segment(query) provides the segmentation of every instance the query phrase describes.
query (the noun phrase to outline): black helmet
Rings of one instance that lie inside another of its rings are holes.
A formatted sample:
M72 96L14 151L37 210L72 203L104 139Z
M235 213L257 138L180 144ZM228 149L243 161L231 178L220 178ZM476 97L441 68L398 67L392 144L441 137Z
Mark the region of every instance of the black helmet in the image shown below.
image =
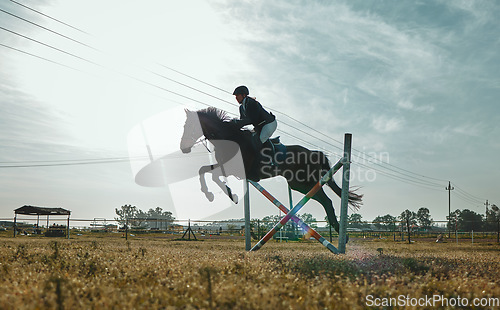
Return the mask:
M234 90L233 95L241 95L239 94L247 96L249 95L249 91L247 87L245 86L239 86Z

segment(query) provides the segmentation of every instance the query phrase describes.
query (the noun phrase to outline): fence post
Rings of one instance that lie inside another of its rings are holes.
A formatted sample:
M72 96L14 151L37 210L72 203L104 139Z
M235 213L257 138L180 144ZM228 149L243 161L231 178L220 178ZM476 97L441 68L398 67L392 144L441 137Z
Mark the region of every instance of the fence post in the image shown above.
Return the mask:
M249 188L249 184L248 180L245 180L244 185L244 206L245 228L245 250L250 252L251 248L251 242L250 221L250 203Z
M128 227L129 223L128 218L126 218L125 229L125 237L127 241L128 239Z
M400 224L401 228L400 232L401 236L401 240L402 242L406 241L404 239L404 221L401 221Z
M408 218L407 220L407 224L408 240L409 244L411 244L411 240L410 229L410 222Z
M260 231L261 231L260 226L260 219L258 219L257 222L257 238L261 239L260 238L260 234L261 236Z
M340 220L339 231L339 235L338 248L340 253L345 253L347 237L346 239L348 208L349 190L350 170L351 152L352 134L346 133L344 137L344 149L343 160L342 181L341 204Z

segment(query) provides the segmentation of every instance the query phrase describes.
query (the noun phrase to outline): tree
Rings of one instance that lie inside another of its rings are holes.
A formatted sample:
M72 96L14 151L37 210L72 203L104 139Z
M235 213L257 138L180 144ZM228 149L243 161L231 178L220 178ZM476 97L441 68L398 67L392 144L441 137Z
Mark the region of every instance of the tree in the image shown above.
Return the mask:
M132 225L134 228L145 229L147 226L147 213L146 213L140 209L137 209L137 213L135 218L131 221Z
M281 217L277 215L268 215L270 216L265 216L262 220L262 225L267 231L274 227L275 224L281 220Z
M317 222L316 218L313 217L312 214L308 213L303 213L305 214L300 215L300 217L304 223L305 223L312 228L314 229L318 228L317 227L316 221Z
M351 223L361 223L362 221L362 215L360 214L354 213L348 216L348 222Z
M433 220L430 216L430 212L428 208L422 207L417 211L416 215L417 221L419 225L423 228L427 230L430 229L433 222Z
M400 214L399 218L402 222L402 226L405 227L415 225L417 224L417 217L416 213L407 209Z
M458 218L458 222L459 230L466 231L481 231L483 224L483 216L473 211L466 209L464 209L460 214Z
M388 214L387 214L383 216L377 216L374 220L375 224L374 224L377 229L382 230L380 229L389 230L395 230L396 225L395 224L397 218Z
M125 225L128 223L129 227L136 228L145 228L146 224L147 217L147 213L139 209L135 206L129 205L124 205L119 209L115 208L115 212L118 217L114 219L121 225Z
M262 219L262 224L265 228L268 231L274 227L282 218L282 216L276 215L269 215L271 216L267 216ZM291 220L290 220L280 229L285 236L289 236L291 237L295 236L295 223Z
M150 227L159 228L168 228L168 227L175 219L171 211L163 211L161 207L158 207L154 209L150 208L147 213L144 214L145 216L149 221L147 221L147 225Z
M493 205L492 208L487 210L486 212L486 216L484 225L484 229L487 231L496 231L498 228L498 222L500 219L500 212L498 212L498 207L495 206L497 205Z
M460 210L456 210L452 212L451 211L450 216L446 216L447 221L448 221L447 225L447 229L450 231L454 231L457 229L459 229L458 224L458 218L460 217L461 213L461 211Z
M333 228L330 224L328 217L329 216L325 216L324 219L325 222L326 220L326 224L325 227L329 229L330 228L334 229Z
M362 215L360 214L354 213L350 215L349 214L348 219L349 227L354 228L362 228L365 226L362 222Z
M126 225L130 219L136 218L138 213L138 210L136 206L127 205L123 205L120 209L115 208L115 212L118 217L114 219L121 225Z

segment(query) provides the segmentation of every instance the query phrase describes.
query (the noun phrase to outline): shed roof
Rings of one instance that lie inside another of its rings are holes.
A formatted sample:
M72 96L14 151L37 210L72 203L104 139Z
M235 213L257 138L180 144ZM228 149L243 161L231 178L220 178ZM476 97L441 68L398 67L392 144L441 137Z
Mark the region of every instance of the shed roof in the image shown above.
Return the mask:
M71 211L61 208L57 208L41 207L25 205L25 206L19 208L14 210L15 214L34 215L70 215Z

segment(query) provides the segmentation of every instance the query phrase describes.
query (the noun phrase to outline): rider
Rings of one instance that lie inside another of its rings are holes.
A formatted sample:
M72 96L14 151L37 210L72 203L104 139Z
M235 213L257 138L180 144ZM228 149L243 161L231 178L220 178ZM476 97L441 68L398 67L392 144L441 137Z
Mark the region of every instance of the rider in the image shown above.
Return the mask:
M268 140L277 128L277 122L275 116L271 113L266 111L259 102L254 99L256 98L249 97L249 89L245 86L239 86L232 92L239 104L240 119L234 119L233 121L240 127L252 124L256 133L256 138L253 139L254 147L258 153L259 152L264 142Z

